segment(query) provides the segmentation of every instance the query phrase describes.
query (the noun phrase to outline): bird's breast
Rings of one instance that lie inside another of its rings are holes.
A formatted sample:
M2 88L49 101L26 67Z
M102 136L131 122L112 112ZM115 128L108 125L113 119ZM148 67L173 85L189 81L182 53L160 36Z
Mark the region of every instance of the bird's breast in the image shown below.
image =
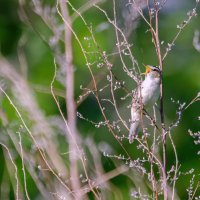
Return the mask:
M154 104L157 100L159 96L159 85L160 85L159 81L158 81L154 79L148 78L146 79L145 79L142 85L141 93L143 105L145 106L149 106Z

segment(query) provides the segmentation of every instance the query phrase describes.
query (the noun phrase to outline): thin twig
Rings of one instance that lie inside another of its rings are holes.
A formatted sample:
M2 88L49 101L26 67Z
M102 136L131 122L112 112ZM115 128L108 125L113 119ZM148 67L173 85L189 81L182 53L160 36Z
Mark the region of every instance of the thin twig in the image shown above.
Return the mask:
M30 200L30 198L28 192L26 178L26 174L24 162L23 148L22 145L21 134L19 130L18 134L19 136L19 141L20 151L22 163L22 167L24 182L24 188L26 196L27 199Z
M62 180L56 173L52 168L46 158L43 152L39 146L39 145L34 137L32 133L26 124L21 114L18 109L9 96L0 86L0 89L6 97L11 105L13 107L22 123L24 127L33 141L41 156L47 166L52 173L57 179L64 187L65 188L69 191L71 191L70 189Z
M113 130L111 125L109 124L109 120L108 120L101 103L99 97L98 89L97 85L93 72L91 68L91 65L88 60L87 56L85 52L86 52L81 43L77 35L72 28L73 27L69 27L78 43L84 56L86 63L86 64L91 75L94 89L94 94L98 104L101 112L104 118L106 124L110 132L117 141L128 157L130 157L130 156L126 149L116 136ZM85 23L85 20L84 19L81 15L82 21L83 19ZM70 5L71 5L70 2L66 2ZM95 38L92 39L95 41ZM66 20L65 23L67 23ZM67 24L68 26L70 25L68 24Z
M173 140L170 132L169 131L169 136L173 149L175 157L175 170L173 178L172 194L172 200L174 200L175 191L175 187L177 179L178 167L178 163L179 163L178 159L178 155L177 152L176 147Z
M14 162L13 158L8 147L4 144L1 142L0 141L0 145L5 148L7 152L11 162L12 162L13 166L14 166L15 172L16 186L15 196L16 194L16 200L20 200L19 197L19 184L18 173L18 169L15 163Z
M197 184L194 191L190 200L192 200L194 198L197 191L200 186L200 180L198 180ZM196 198L195 197L195 199L196 199Z

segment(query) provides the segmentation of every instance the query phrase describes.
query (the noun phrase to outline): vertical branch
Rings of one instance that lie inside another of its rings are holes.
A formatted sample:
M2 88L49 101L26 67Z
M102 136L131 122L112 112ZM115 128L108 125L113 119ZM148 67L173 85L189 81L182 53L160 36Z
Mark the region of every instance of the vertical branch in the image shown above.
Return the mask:
M72 47L72 37L71 30L67 27L69 26L65 25L65 31L64 35L65 41L64 39L65 45L65 49L66 67L66 105L67 113L68 123L73 133L76 134L76 112L74 97L74 68L72 62L73 62ZM66 4L64 1L60 1L60 5L61 11L63 18L67 21L69 25L71 25Z
M72 184L72 188L76 195L76 200L81 199L80 192L80 185L78 173L77 157L76 152L76 148L75 141L77 141L78 137L77 138L76 119L76 108L74 98L74 68L72 63L73 59L72 50L72 35L71 31L67 25L65 24L64 40L65 46L66 69L66 102L67 116L69 128L71 131L73 135L74 139L72 139L69 135L68 139L69 145L69 152L71 152L69 158L70 156L70 173ZM60 6L62 15L66 22L70 25L71 25L71 23L69 17L68 8L67 10L66 2L62 1L60 1Z
M149 0L147 0L148 10L149 10L150 24L150 28L152 36L153 41L155 46L156 52L158 58L158 62L160 67L161 74L160 91L160 116L161 120L162 136L163 154L163 163L162 168L163 180L163 184L164 200L167 200L168 198L167 187L166 168L166 137L164 121L164 114L163 95L163 61L161 53L159 37L159 15L158 17L159 11L158 4L157 0L154 0L155 18L155 30L154 30L152 22L152 17L149 6Z
M160 116L161 120L162 134L163 154L163 185L164 199L166 200L168 199L167 186L166 169L166 137L164 125L164 114L163 97L163 66L161 52L160 48L159 33L158 28L159 24L158 17L159 11L158 7L157 2L158 1L154 0L155 12L156 16L155 17L155 29L156 29L155 33L156 33L155 37L155 41L158 59L159 64L161 73L160 93Z

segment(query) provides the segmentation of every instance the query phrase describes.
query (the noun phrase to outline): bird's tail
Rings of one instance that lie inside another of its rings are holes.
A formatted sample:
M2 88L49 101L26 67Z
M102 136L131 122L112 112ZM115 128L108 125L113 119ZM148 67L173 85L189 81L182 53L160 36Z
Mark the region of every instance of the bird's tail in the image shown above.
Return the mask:
M139 120L132 122L130 127L129 136L129 143L133 143L134 140L137 135L138 135L140 122L139 121Z

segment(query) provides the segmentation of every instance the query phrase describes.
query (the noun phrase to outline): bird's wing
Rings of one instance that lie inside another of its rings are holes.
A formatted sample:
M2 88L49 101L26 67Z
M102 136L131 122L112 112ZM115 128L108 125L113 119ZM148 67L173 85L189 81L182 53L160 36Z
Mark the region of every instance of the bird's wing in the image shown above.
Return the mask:
M140 85L142 86L138 85L133 92L132 97L132 105L136 105L136 106L140 107L141 101L141 97L142 99L141 94L143 92L141 92L143 88L143 84Z
M132 143L134 139L137 135L139 131L140 121L141 106L141 102L140 97L141 99L140 92L141 88L138 86L133 92L131 110L131 121L129 135L129 143Z

